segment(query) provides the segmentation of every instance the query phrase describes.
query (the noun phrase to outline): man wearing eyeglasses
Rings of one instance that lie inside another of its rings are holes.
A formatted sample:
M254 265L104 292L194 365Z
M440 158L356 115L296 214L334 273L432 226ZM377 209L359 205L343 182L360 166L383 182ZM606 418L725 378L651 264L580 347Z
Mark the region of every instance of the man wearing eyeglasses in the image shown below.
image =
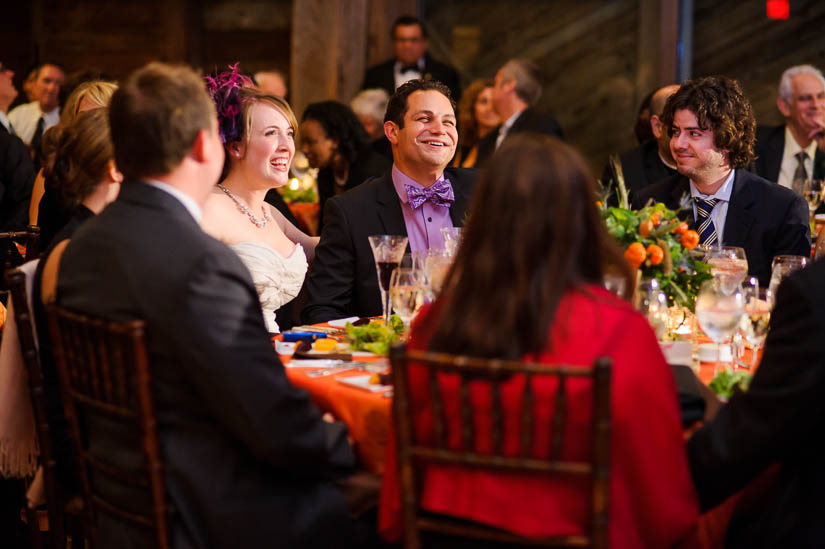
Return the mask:
M399 86L413 79L437 80L445 84L450 90L453 99L458 103L461 93L460 81L456 70L452 67L434 60L427 52L427 32L422 21L414 16L401 16L393 24L391 34L395 58L371 67L365 73L362 89L383 88L391 96Z

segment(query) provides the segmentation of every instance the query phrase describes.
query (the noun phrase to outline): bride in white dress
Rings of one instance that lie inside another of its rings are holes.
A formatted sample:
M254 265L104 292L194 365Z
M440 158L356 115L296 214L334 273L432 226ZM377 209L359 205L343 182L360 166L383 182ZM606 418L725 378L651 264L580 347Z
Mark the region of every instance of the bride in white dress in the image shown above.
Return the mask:
M293 113L286 101L248 86L247 81L234 72L207 79L207 87L216 101L221 135L226 151L225 178L216 186L205 205L202 225L205 231L227 244L237 253L249 270L260 298L266 324L271 333L280 332L275 317L276 310L297 296L319 238L308 236L293 225L276 209L264 201L268 190L288 183L289 170L295 151L295 134L297 123Z

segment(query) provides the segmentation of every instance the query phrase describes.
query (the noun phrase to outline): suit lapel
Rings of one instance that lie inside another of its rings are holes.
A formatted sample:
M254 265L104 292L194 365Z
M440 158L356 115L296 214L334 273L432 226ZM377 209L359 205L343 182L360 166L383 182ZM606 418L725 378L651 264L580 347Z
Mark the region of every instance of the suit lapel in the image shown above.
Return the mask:
M813 174L812 178L817 179L825 179L825 154L818 147L814 157Z
M754 214L749 211L755 202L753 191L747 184L748 172L742 169L737 169L732 192L726 216L725 227L723 238L725 243L731 242L740 244L744 242L755 220Z
M406 225L403 216L400 201L393 185L391 171L382 176L381 184L377 188L377 213L384 230L384 234L393 235L407 235Z
M690 189L688 177L683 176L679 176L676 180L676 184L671 188L666 206L669 208L677 211L677 217L688 223L691 229L695 229L695 222L693 212L691 207L684 209L680 209L682 198L686 195L690 198Z
M778 181L778 178L784 153L785 139L785 125L777 127L776 131L772 133L767 145L769 152L765 159L765 173L764 178L774 182Z
M456 174L445 171L444 177L451 181L455 197L450 209L450 216L454 227L463 227L469 199L469 192L466 185L461 185L457 183L459 178Z

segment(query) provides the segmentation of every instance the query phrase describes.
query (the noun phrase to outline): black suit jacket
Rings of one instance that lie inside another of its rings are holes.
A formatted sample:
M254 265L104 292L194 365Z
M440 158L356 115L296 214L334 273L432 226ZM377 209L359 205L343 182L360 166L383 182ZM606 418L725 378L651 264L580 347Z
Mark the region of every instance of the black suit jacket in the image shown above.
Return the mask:
M461 89L459 77L455 69L448 65L438 62L425 52L424 59L424 69L422 73L422 78L435 80L445 84L450 90L453 99L457 104L461 96ZM395 59L390 60L370 67L366 70L363 81L362 89L380 88L386 90L391 97L396 90L394 74Z
M687 446L690 466L702 507L707 509L721 502L770 465L777 463L782 466L777 481L748 511L735 513L729 528L726 548L825 547L825 497L825 439L822 435L825 425L825 340L822 336L825 323L825 261L820 260L789 276L780 286L762 361L746 393L734 395L711 422L694 434Z
M373 256L367 236L384 234L397 235L408 235L399 199L392 182L391 171L384 175L370 180L352 190L327 201L325 214L326 222L307 280L308 303L302 314L302 320L310 324L351 316L373 316L382 314L382 306ZM453 185L455 200L449 210L454 226L463 226L465 214L476 178L476 171L459 168L445 168L444 175Z
M8 133L4 126L0 123L0 231L10 231L24 229L28 224L28 213L35 173L29 154L25 145L19 138Z
M167 495L172 507L172 546L177 548L256 547L328 547L349 542L349 526L343 497L331 482L351 471L353 458L343 425L325 423L305 392L291 386L266 331L258 298L249 273L233 251L205 233L180 202L167 193L135 180L124 183L117 200L79 229L65 251L58 273L58 303L70 309L115 320L145 319L162 455L166 462ZM126 449L126 441L139 441L138 434L122 432L92 417L87 422L92 455L126 464L138 464L140 459ZM135 547L141 538L112 518L98 516L100 546L105 547ZM126 490L100 478L104 487L120 494L133 505L140 505Z
M677 172L663 163L658 153L658 144L656 140L651 140L638 147L620 154L619 159L626 187L630 198L641 189L668 177L675 175ZM608 198L609 203L613 205L617 204L615 175L609 163L605 168L602 179L603 184L611 184L611 194Z
M556 120L552 117L542 113L531 107L522 112L516 119L508 131L502 143L507 141L513 135L524 132L543 134L563 139L563 130ZM500 124L479 141L478 147L477 158L475 166L480 168L485 160L492 156L496 149L495 145L501 126Z
M777 182L781 166L785 143L785 125L771 127L757 127L755 149L756 159L754 163L754 170L756 174L772 182ZM814 171L812 178L825 178L825 153L817 149L814 159Z
M809 256L811 247L808 209L806 201L788 189L772 183L743 169L737 169L735 175L724 228L724 244L745 248L750 276L757 276L761 285L767 287L771 273L771 263L774 255L787 254ZM688 178L679 174L642 189L635 195L632 206L636 209L643 207L649 199L663 203L669 208L679 210L682 195L691 196ZM687 221L695 229L692 207L679 212L679 216Z

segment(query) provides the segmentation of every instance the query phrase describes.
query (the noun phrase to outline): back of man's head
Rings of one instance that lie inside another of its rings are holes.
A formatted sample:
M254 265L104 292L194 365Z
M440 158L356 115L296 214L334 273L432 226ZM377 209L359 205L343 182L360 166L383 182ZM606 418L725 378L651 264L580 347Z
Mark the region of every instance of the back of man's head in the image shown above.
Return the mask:
M501 80L504 82L514 81L516 95L529 106L534 106L538 101L542 92L542 81L543 77L540 69L537 64L530 60L524 59L512 59L505 64L501 70Z
M190 151L200 131L213 129L216 119L215 108L205 89L202 79L189 68L182 66L174 66L153 62L135 71L125 80L112 98L110 106L110 125L115 154L115 160L119 170L128 178L145 178L164 175L173 171Z

